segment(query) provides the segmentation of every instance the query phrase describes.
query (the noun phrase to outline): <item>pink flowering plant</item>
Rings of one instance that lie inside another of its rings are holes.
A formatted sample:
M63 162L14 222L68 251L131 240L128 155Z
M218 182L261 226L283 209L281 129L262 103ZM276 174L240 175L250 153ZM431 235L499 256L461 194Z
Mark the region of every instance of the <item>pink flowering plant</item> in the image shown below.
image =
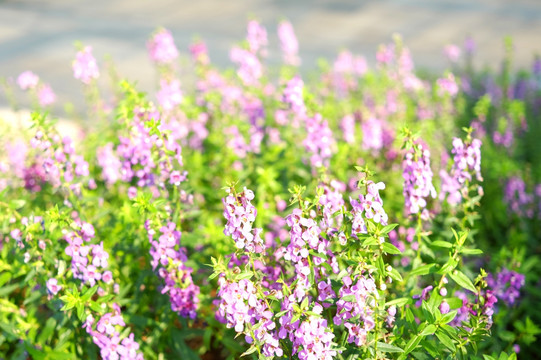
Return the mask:
M537 309L540 299L541 149L540 145L541 63L538 58L529 72L513 72L510 42L501 73L476 71L471 62L475 47L470 38L464 49L450 44L442 51L449 67L441 74L416 71L409 49L399 37L378 49L375 64L345 49L329 62L322 61L311 78L300 71L302 50L291 22L281 21L274 36L255 18L248 23L246 39L228 52L233 68L225 71L213 65L203 39L190 44L176 44L173 32L160 27L145 44L157 74L155 91L146 94L95 55L104 50L79 45L71 66L85 96L86 108L76 113L86 118L70 133L57 118L56 95L43 75L27 71L2 81L2 90L17 109L19 96L34 111L20 124L1 122L0 135L0 358L27 359L326 359L498 359L535 358L541 315ZM279 69L266 66L266 60L283 59ZM181 73L194 75L189 84Z

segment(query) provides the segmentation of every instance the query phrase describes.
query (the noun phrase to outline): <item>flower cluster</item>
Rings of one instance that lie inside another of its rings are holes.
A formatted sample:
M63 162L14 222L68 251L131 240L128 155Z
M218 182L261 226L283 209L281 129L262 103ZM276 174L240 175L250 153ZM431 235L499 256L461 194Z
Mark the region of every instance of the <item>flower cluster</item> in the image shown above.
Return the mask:
M367 72L368 68L365 58L361 56L354 56L351 52L344 50L339 53L333 64L332 70L329 76L330 78L330 83L340 96L345 96L350 91L356 88L358 83L357 79L363 76Z
M355 141L355 117L352 115L347 115L342 118L342 119L340 123L340 127L343 132L343 140L347 143L352 145Z
M82 50L78 52L72 66L75 78L81 80L83 83L88 85L93 80L99 78L99 71L96 60L92 54L92 48L89 46L85 46Z
M348 276L342 278L343 284L338 294L337 309L336 314L333 320L335 325L339 326L343 324L348 329L348 336L347 341L350 343L355 343L358 347L366 344L368 332L375 328L375 321L374 316L376 301L379 297L375 283L372 278L360 275L354 279L356 283Z
M180 89L180 84L179 80L175 79L170 81L163 79L160 82L160 91L156 94L159 103L162 108L166 111L170 111L181 103L183 98L182 93Z
M360 194L358 201L350 198L350 202L352 207L351 211L353 216L352 229L352 235L356 237L358 233L367 233L366 223L364 218L373 220L373 221L382 225L387 225L388 217L383 207L383 201L378 191L385 189L385 185L383 182L375 183L373 181L369 180L366 185L366 195Z
M199 301L198 296L200 292L199 286L194 284L191 274L193 270L185 265L187 258L185 249L180 246L180 242L181 232L176 230L176 225L171 222L159 229L160 233L157 240L154 239L155 231L150 227L150 223L148 220L145 224L151 246L152 266L155 271L158 267L158 274L164 281L165 285L161 294L167 293L169 294L171 305L171 309L176 312L181 316L195 319Z
M106 286L114 283L112 272L108 270L109 253L103 248L103 242L96 244L84 245L92 240L96 234L94 228L91 224L76 220L72 226L76 231L66 231L64 237L68 245L65 250L66 254L71 257L71 268L74 278L78 279L92 287L97 284L99 287L97 292L99 296L107 295ZM142 360L143 356L139 350L139 344L135 342L133 333L122 339L121 334L126 329L126 325L122 317L121 310L117 304L112 304L113 312L102 314L97 321L92 314L88 315L83 327L91 336L93 341L100 349L100 355L105 360ZM48 290L52 293L58 292L60 289L55 280L51 278L47 283ZM115 293L118 287L115 283Z
M482 292L481 296L472 301L468 297L464 291L459 291L455 292L455 296L462 300L462 306L457 309L457 316L449 324L453 326L460 326L463 322L467 322L471 316L484 316L486 321L487 327L490 328L492 324L492 316L494 313L495 305L498 300L492 290L487 289Z
M425 209L427 204L426 199L429 197L436 198L436 192L432 182L433 173L430 167L430 153L428 149L424 149L421 143L406 152L402 165L403 169L404 187L403 192L405 200L405 206L407 214L416 214Z
M152 38L148 41L147 46L148 50L151 60L160 65L169 64L176 60L179 55L178 50L174 42L174 40L169 30L161 29L155 33Z
M249 47L250 52L257 55L258 53L265 57L266 49L267 44L268 46L267 34L266 29L256 20L252 20L248 22L247 29L247 40Z
M438 90L440 96L449 95L450 97L454 97L458 94L459 88L455 78L453 74L449 73L446 77L441 78L437 80Z
M281 21L278 27L278 35L282 52L283 59L284 63L289 65L296 66L300 64L300 60L298 56L298 43L293 27L290 22L286 21Z
M310 155L310 163L312 168L316 168L329 165L335 143L332 132L328 124L327 120L324 120L321 115L318 113L311 117L306 117L306 127L307 135L303 142L306 150Z
M108 270L109 253L103 248L103 241L99 244L94 244L84 245L94 238L95 232L93 226L88 223L76 223L78 230L68 232L64 235L64 239L68 244L64 252L71 258L71 268L74 278L81 280L81 282L87 284L92 287L100 281L107 284L111 284L113 280L111 272Z
M519 216L524 216L529 218L533 218L534 210L532 206L534 199L533 195L526 192L526 185L524 181L519 177L511 177L507 182L505 186L504 193L504 201L507 203L509 211Z
M244 249L248 252L254 252L259 253L263 251L265 247L263 240L261 236L262 229L252 227L254 221L257 215L257 209L250 203L254 198L254 193L250 190L246 188L239 194L235 193L234 189L227 189L228 196L223 199L224 209L223 215L228 220L224 230L224 234L232 237L238 249Z
M469 143L464 143L460 138L454 138L453 143L453 165L449 174L443 168L440 172L440 176L442 180L442 187L440 195L441 200L447 197L448 204L456 205L461 201L464 192L468 192L468 188L464 185L473 180L473 175L479 181L483 180L481 174L481 141L478 139L474 139Z
M332 341L335 336L328 328L327 320L325 319L314 316L310 316L295 329L295 335L293 343L293 354L298 354L299 360L310 360L314 359L331 360L337 355L337 351L332 349Z
M374 117L370 117L365 121L363 121L361 125L362 131L362 148L366 150L381 150L384 146L384 122Z
M112 304L113 311L103 314L97 321L92 315L88 315L83 325L87 332L92 337L93 341L100 349L100 355L105 360L143 360L143 355L139 350L139 345L134 339L134 335L132 332L128 337L121 338L121 333L126 329L126 325L122 317L120 307L116 304Z
M303 93L304 83L300 76L297 75L287 82L283 95L283 102L289 106L291 110L294 115L300 118L304 118L306 114L306 107L304 102Z
M294 209L291 214L286 217L286 222L290 229L290 241L285 250L284 255L284 259L294 263L295 269L299 282L296 295L301 301L305 294L305 290L309 286L308 277L311 271L308 259L310 250L316 251L316 253L328 255L332 257L332 253L329 249L329 240L320 235L322 231L314 219L304 217L301 209ZM315 266L319 266L324 262L323 258L315 256L313 259Z
M39 78L37 75L30 71L24 71L19 75L17 79L17 83L22 90L28 90L36 88L39 82Z
M175 170L175 162L178 166L183 167L182 156L182 148L179 143L172 138L163 139L156 134L152 134L146 123L152 120L159 119L159 113L151 110L137 109L127 136L119 136L120 143L116 149L116 153L112 151L111 145L98 149L98 157L104 179L110 184L120 179L128 183L134 181L138 187L164 188L167 183L177 186L186 179L187 171Z
M498 299L503 301L508 306L514 306L520 297L520 291L525 283L525 275L503 268L495 277L491 274L488 275L487 280L488 286L492 289L493 293Z
M321 230L328 231L335 230L342 225L343 217L341 214L334 216L345 204L342 194L346 188L345 184L335 180L332 180L329 185L324 184L322 187L323 193L319 198L319 203L322 207L323 218L320 224Z
M37 157L37 161L41 166L49 183L56 188L66 183L74 193L79 194L81 190L82 180L90 175L88 164L81 155L76 155L72 139L68 135L61 139L57 134L52 137L47 136L39 129L31 140L31 146L41 153ZM38 188L39 184L44 180L43 172L39 169L31 167L25 172L25 186ZM94 187L95 184L93 179L89 179L88 183L88 187Z
M256 287L250 280L244 279L234 282L228 282L224 277L220 277L219 281L220 289L218 293L219 301L217 313L217 318L226 324L228 328L234 328L237 333L244 333L247 342L250 343L257 341L263 344L262 349L263 356L283 356L283 349L280 347L278 335L275 329L275 324L272 318L273 314L265 302L258 297Z
M238 47L234 47L230 53L230 60L239 65L239 68L237 72L240 78L246 86L253 86L257 85L259 80L263 75L263 67L258 57L252 52Z

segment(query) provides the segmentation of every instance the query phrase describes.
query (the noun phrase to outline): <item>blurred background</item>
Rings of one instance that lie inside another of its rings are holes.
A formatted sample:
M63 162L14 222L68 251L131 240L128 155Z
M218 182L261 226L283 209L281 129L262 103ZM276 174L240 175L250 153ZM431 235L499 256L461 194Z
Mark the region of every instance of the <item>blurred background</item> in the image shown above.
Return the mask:
M530 68L535 54L541 52L541 2L537 0L485 0L477 1L463 0L445 1L413 0L358 1L290 0L204 0L200 1L168 0L139 1L127 0L95 0L91 1L55 0L0 0L0 76L11 82L23 71L31 70L51 86L57 96L57 107L67 101L77 104L84 102L80 82L73 79L71 63L75 53L75 41L90 45L101 66L107 54L111 57L120 75L137 81L140 89L147 91L154 89L157 75L149 61L145 44L151 33L159 26L167 27L172 33L180 50L187 56L188 45L197 36L207 43L212 62L222 68L230 66L229 50L233 44L245 38L247 19L258 18L267 28L270 44L269 64L280 61L276 31L278 21L287 18L293 24L299 41L303 73L314 68L319 58L332 59L340 49L346 48L365 57L373 65L378 44L392 42L392 33L400 33L411 51L417 68L442 70L447 64L442 53L444 45L453 43L462 47L466 38L471 35L476 45L474 63L478 68L486 66L498 67L504 54L503 37L513 37L515 51L514 68ZM26 98L22 92L16 91L16 98L24 107ZM0 106L8 106L8 98L0 91Z

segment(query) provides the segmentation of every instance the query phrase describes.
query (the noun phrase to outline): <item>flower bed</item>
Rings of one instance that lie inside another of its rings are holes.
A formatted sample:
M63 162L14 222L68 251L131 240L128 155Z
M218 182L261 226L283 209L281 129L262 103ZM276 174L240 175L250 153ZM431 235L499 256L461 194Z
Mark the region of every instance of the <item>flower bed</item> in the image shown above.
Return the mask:
M537 59L531 72L512 73L510 44L501 73L474 71L470 61L474 51L471 39L464 50L452 45L445 48L449 68L441 76L419 75L401 38L378 49L376 66L370 69L364 58L343 50L332 63L324 63L310 76L302 75L294 28L286 21L277 27L284 64L276 69L264 66L269 48L266 30L255 20L249 22L246 41L230 50L235 71L219 71L211 63L203 41L190 45L195 88L183 87L178 75L179 51L170 32L159 28L146 44L160 78L158 92L147 96L126 80L119 80L111 94L105 95L97 85L104 77L90 47L80 47L73 63L74 76L80 80L89 104L79 140L60 134L46 111L56 99L52 89L29 70L18 76L17 85L35 99L30 128L23 130L5 123L0 136L0 352L2 358L181 359L334 359L441 358L515 359L517 352L529 359L536 356L535 341L539 331L539 250L541 207L541 62Z

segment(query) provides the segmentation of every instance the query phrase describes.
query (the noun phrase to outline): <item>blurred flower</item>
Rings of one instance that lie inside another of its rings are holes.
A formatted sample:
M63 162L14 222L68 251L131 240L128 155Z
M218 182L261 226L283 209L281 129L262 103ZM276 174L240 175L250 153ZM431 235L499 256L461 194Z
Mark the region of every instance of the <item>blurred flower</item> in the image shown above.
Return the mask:
M174 40L169 30L163 29L159 29L147 43L147 46L151 60L160 65L169 64L173 62L179 55L178 50L174 42Z
M298 66L300 63L300 59L298 56L298 43L293 27L290 22L286 21L281 21L278 27L278 35L282 52L283 60L287 65Z
M37 75L30 71L25 71L18 76L17 81L18 84L21 89L24 90L34 89L38 85L39 79Z
M90 46L86 46L83 50L77 52L76 57L72 65L74 73L74 77L82 81L83 83L88 84L94 79L97 79L99 76L99 70L95 59L92 54L92 49Z

